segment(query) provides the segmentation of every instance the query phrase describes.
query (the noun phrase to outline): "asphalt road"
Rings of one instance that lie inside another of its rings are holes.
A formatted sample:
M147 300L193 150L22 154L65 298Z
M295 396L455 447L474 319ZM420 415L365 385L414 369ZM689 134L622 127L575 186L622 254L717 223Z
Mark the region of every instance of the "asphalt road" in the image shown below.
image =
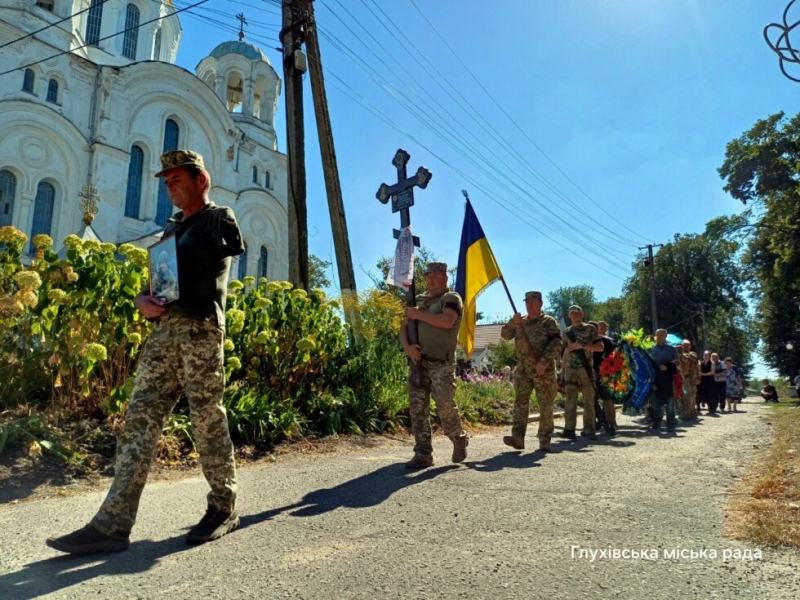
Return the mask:
M205 482L200 477L147 486L128 552L81 558L65 557L43 545L46 537L71 531L87 523L102 500L103 493L0 506L0 599L55 598L415 598L457 598L640 599L693 598L800 599L800 552L763 550L760 560L756 548L721 536L731 488L756 449L770 444L770 426L760 418L767 410L753 401L742 406L745 412L704 419L701 425L681 428L674 435L647 433L636 420L620 416L620 433L614 440L557 442L552 455L511 451L502 445L497 432L474 436L465 465L449 464L450 442L438 437L434 468L410 473L401 465L410 455L411 442L392 442L358 452L297 458L240 470L242 529L218 541L197 547L184 544L184 534L204 513ZM528 435L528 445L535 448L535 423Z

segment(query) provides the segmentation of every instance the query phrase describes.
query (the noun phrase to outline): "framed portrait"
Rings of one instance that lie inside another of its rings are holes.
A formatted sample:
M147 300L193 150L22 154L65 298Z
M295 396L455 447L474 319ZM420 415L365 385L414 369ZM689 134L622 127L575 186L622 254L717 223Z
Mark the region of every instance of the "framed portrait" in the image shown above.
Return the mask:
M178 300L180 296L178 273L177 244L175 236L169 236L148 248L150 273L150 290L151 296L162 298L168 303Z

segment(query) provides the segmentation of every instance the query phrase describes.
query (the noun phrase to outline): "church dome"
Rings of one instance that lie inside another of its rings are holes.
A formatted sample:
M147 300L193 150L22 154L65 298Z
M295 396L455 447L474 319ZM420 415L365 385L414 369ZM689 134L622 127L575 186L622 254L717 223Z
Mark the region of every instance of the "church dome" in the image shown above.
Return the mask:
M220 44L211 52L209 56L218 59L229 54L239 54L253 61L263 61L270 65L268 57L264 54L262 50L255 45L244 41L228 41Z

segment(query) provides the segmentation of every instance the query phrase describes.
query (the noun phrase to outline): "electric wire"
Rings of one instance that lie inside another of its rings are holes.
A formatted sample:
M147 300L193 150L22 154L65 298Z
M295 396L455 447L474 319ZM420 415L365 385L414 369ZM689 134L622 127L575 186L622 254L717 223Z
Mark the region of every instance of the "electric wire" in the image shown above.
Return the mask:
M584 196L605 214L615 222L630 232L642 239L646 238L617 219L590 196L557 165L547 154L508 113L492 95L453 49L445 39L438 31L427 17L420 9L415 0L409 0L420 15L472 78L501 112L503 113L522 135L533 145L552 166Z

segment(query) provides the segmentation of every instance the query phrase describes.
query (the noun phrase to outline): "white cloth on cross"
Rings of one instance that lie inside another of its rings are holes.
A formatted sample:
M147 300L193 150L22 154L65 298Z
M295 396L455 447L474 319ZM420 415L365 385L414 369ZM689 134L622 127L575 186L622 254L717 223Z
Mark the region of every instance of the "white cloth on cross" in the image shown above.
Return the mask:
M405 289L409 288L413 279L414 267L414 250L413 237L410 226L401 228L393 261L386 279L387 283Z

